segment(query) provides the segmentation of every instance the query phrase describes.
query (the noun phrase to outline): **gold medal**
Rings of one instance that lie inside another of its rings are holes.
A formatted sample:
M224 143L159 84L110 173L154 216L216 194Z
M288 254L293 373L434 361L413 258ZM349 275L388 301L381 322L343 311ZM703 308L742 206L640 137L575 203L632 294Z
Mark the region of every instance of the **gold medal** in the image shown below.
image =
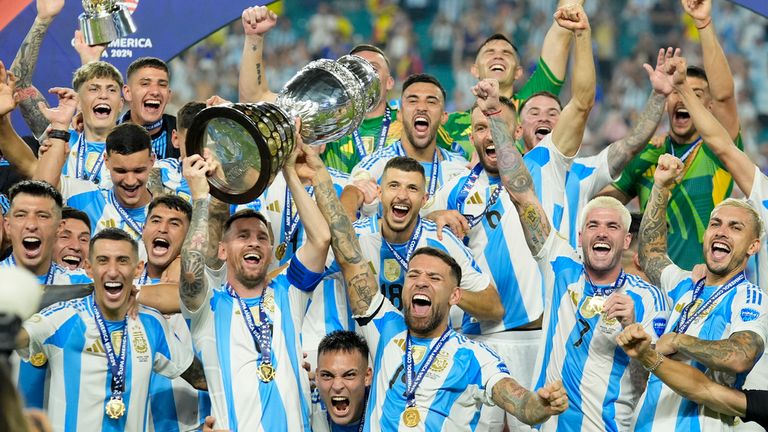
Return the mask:
M287 247L287 243L281 243L276 247L275 254L275 255L278 260L282 260L285 255Z
M602 312L605 300L605 296L593 296L587 298L583 304L581 310L582 315L586 318L589 319Z
M124 415L125 411L125 405L122 399L116 398L112 398L106 405L105 411L109 418L114 419L118 419Z
M40 367L44 365L47 361L47 359L44 353L40 352L31 356L29 360L30 364L31 364L36 367Z
M275 371L271 363L265 363L260 363L258 370L259 377L262 382L266 383L270 382L274 379Z
M403 423L408 427L414 427L418 425L420 421L420 413L416 407L407 407L403 413L402 417L403 419Z

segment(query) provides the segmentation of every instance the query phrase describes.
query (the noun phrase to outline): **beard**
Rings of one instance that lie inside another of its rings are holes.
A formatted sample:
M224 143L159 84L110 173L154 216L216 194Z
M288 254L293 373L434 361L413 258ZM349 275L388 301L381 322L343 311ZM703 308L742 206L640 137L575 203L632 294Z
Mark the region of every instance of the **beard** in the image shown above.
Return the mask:
M428 147L431 143L435 142L438 128L439 124L435 127L430 125L430 129L428 133L428 138L426 144L418 144L416 143L412 128L414 126L403 124L403 129L409 143L414 147L418 149L424 149Z
M445 312L440 309L435 309L433 304L432 313L430 317L417 319L412 316L409 308L404 309L403 313L408 330L414 331L419 334L427 334L432 332L440 326L444 320L445 316Z

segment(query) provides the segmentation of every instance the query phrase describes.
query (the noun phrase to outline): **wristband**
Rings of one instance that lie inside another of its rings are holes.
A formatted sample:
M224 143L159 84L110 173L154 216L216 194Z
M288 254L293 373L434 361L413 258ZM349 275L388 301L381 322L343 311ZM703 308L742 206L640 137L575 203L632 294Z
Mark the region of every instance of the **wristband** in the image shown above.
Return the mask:
M500 114L502 111L500 107L497 111L489 112L485 112L484 110L483 114L487 117L489 117Z
M47 133L47 137L53 139L59 139L64 141L65 142L69 142L71 137L71 133L69 131L57 129L52 129Z
M695 27L699 30L701 30L705 28L711 24L712 20L712 19L710 16L709 18L704 25L700 27L698 26Z
M664 356L657 351L655 351L657 356L657 358L655 362L652 366L648 367L647 368L644 364L643 367L647 372L654 373L664 361Z

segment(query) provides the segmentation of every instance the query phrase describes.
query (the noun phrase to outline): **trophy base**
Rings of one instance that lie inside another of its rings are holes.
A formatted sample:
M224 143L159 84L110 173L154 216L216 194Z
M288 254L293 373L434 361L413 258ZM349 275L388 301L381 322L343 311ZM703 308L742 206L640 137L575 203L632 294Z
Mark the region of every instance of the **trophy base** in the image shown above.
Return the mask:
M129 35L135 32L137 28L130 13L124 8L118 8L111 12L94 15L90 15L83 13L79 17L80 28L83 34L85 41L88 45L97 45L106 44L115 40Z
M273 180L294 148L296 131L286 112L274 104L262 102L258 103L239 103L209 107L203 110L195 116L186 136L187 155L202 154L207 149L210 155L218 161L222 169L209 177L210 193L219 200L232 204L247 204L259 197Z

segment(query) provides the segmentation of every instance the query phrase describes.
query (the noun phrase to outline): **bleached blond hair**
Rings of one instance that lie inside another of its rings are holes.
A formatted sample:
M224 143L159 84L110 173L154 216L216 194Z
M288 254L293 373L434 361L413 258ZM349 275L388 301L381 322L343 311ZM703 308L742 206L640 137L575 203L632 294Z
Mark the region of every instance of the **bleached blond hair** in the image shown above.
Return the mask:
M583 231L587 216L593 209L611 209L619 212L623 228L628 232L630 228L632 218L629 211L621 202L614 198L609 196L599 196L589 201L583 208L580 215L581 223L581 228Z
M710 219L721 207L728 206L735 207L747 210L751 217L753 225L753 227L758 239L762 239L765 234L765 229L759 214L752 204L747 199L727 198L715 206L710 215Z

